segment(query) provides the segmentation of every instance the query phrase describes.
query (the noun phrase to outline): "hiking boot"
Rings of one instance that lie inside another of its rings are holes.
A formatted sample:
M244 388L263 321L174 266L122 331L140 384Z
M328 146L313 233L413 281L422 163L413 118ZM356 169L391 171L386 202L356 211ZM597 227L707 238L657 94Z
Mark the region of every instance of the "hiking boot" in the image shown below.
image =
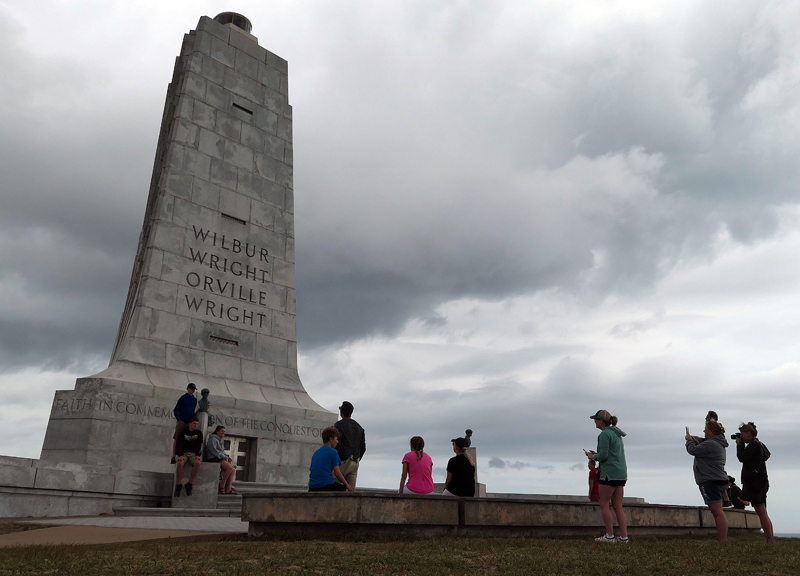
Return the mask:
M602 543L611 544L615 544L617 539L613 536L603 535L603 536L596 538L595 537L595 542Z
M191 496L192 494L193 488L193 484L191 483L186 483L185 487L187 496Z
M176 497L180 497L182 488L183 487L180 483L175 486L174 496ZM190 494L188 487L190 485L187 485L187 494Z

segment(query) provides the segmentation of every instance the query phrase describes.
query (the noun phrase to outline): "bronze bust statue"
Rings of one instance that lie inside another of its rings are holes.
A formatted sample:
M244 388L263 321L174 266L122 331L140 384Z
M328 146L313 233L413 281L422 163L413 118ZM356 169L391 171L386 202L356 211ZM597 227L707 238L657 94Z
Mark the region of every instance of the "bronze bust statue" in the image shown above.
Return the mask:
M198 403L197 413L208 412L209 406L210 408L210 403L208 397L210 393L210 389L205 388L201 390L201 398Z

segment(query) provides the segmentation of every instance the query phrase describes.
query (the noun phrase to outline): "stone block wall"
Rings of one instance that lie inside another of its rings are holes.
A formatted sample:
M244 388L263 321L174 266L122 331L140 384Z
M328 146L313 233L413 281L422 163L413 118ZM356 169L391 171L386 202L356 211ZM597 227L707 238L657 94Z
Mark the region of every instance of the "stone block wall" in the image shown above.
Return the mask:
M291 108L288 102L288 63L257 44L254 38L240 29L203 17L195 30L186 35L169 90L149 201L129 298L112 361L126 361L196 374L281 388L300 382L296 370L296 307L294 270L293 179Z

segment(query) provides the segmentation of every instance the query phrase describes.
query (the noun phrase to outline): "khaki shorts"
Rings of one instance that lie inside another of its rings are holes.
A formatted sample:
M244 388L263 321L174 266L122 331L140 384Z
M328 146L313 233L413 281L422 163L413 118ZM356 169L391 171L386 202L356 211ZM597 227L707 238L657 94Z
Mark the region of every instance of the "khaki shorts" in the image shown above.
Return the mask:
M190 452L184 452L183 456L188 464L193 465L195 459L201 459L199 458L201 457L194 453ZM180 458L180 456L177 457Z
M184 430L188 429L188 423L186 422L181 421L177 421L175 431L173 438L175 441Z

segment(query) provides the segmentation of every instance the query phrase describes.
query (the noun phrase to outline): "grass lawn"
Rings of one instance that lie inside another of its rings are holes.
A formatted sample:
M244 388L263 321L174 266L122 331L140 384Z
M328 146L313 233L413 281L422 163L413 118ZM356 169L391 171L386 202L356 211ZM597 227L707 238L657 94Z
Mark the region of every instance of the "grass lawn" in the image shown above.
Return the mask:
M714 537L641 538L626 545L602 545L585 538L542 539L470 538L387 539L330 541L264 540L256 541L237 536L218 542L191 542L186 540L106 545L29 547L0 549L0 575L35 574L62 575L192 575L328 574L344 576L386 574L474 574L620 575L686 575L705 574L739 576L770 575L800 575L800 539L779 539L774 547L766 547L762 535L734 535L726 546L720 546Z

